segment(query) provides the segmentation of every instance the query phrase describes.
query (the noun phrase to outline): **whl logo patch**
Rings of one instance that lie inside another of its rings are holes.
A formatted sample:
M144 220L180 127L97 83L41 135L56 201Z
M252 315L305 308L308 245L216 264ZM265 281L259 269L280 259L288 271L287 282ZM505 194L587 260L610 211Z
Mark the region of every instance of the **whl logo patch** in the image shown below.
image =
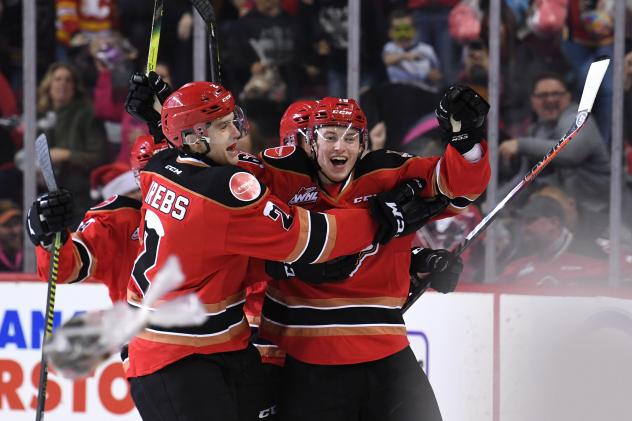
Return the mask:
M318 193L316 185L311 187L302 187L292 198L287 204L292 205L317 202L318 198Z

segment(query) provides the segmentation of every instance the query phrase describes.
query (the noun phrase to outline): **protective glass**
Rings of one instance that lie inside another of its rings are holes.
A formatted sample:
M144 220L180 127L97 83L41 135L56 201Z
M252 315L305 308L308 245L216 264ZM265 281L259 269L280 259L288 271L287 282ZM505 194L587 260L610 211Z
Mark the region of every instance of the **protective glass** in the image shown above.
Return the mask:
M183 144L193 145L202 140L209 140L208 130L211 126L211 122L207 122L203 123L199 123L190 128L184 129L181 132L181 137L183 141ZM242 109L238 106L236 106L233 112L234 116L231 122L239 132L241 138L247 135L249 131L249 123Z
M212 123L198 123L192 127L185 129L181 131L181 137L184 144L189 145L193 145L197 143L202 140L208 140L208 130Z
M250 127L249 122L242 108L238 106L235 106L234 113L234 118L233 123L240 133L240 138L242 138L249 133Z
M339 141L347 145L352 145L356 143L360 144L360 131L350 125L329 125L317 127L314 128L315 140L326 144L333 144Z

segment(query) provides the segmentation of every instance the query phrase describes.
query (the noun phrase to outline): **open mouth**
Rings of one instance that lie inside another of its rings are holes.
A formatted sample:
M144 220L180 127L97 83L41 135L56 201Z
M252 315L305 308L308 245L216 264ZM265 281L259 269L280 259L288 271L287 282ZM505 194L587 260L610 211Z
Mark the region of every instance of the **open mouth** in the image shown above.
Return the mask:
M345 165L348 160L348 158L344 157L332 157L330 160L330 161L334 167L342 167Z
M237 150L237 143L234 143L225 149L229 152L236 152Z

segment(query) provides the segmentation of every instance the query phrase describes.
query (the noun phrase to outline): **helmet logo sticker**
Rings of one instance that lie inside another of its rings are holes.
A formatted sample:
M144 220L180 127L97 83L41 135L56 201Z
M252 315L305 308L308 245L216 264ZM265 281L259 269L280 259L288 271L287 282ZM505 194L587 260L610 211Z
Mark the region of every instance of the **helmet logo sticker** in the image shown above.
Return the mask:
M259 182L252 174L245 172L240 172L235 174L230 178L229 185L230 190L234 197L242 201L251 201L258 197L261 193L261 187Z
M288 156L292 154L297 148L293 145L284 145L286 146L281 146L264 150L263 154L267 157L273 159L280 159Z

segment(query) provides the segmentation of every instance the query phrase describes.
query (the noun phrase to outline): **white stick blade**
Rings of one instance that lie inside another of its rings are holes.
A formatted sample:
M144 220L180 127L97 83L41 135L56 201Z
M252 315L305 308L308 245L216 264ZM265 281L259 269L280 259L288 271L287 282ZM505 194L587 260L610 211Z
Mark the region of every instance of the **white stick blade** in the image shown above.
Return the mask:
M57 191L58 189L52 166L47 138L45 134L40 134L37 138L35 142L36 163L40 170L49 191Z
M584 111L591 112L597 93L604 77L611 59L605 58L592 63L589 69L586 79L579 106L577 111Z

